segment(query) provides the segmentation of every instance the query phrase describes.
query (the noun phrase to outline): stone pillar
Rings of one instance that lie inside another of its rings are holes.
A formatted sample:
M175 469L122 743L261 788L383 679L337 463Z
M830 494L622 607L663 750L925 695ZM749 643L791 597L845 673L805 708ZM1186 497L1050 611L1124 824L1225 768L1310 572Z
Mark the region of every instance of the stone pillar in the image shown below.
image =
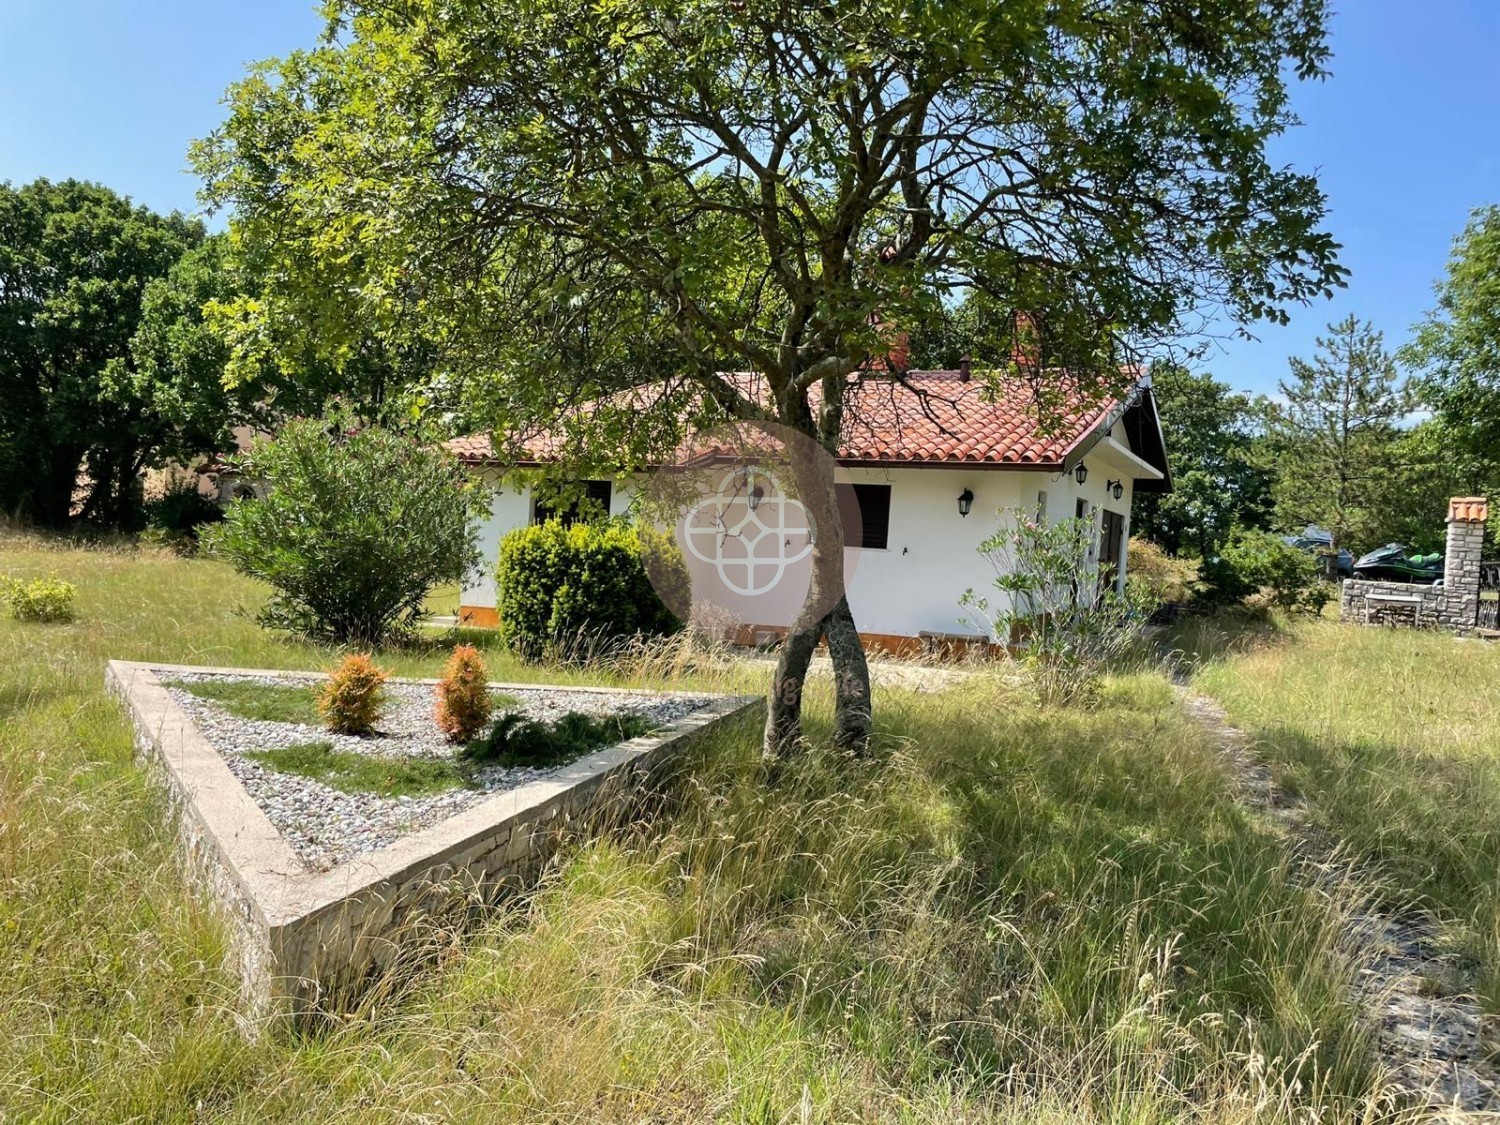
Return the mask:
M1482 497L1460 497L1451 499L1447 520L1444 584L1441 612L1444 624L1457 629L1473 629L1478 617L1480 589L1480 564L1482 557L1485 522L1488 516L1487 500Z

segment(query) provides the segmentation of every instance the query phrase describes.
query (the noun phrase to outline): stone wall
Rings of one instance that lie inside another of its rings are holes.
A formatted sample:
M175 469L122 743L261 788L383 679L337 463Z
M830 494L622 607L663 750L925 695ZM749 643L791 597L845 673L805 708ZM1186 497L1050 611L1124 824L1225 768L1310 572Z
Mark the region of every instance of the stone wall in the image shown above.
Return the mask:
M201 670L111 661L106 672L108 687L126 706L139 752L165 788L174 810L188 877L219 903L230 925L248 1032L253 1033L267 1016L305 1017L346 1004L403 959L431 952L433 935L447 935L477 910L531 884L568 830L600 827L634 814L651 771L725 721L762 715L763 697L725 696L661 730L588 755L538 782L496 795L446 820L326 872L309 872L156 677L157 670L177 673ZM248 675L274 674L258 670L214 669Z
M1342 620L1368 624L1403 623L1444 628L1463 634L1472 631L1477 624L1480 596L1480 564L1482 559L1485 523L1488 516L1487 500L1481 497L1462 497L1451 499L1447 520L1444 579L1436 585L1350 579L1342 583L1340 606Z

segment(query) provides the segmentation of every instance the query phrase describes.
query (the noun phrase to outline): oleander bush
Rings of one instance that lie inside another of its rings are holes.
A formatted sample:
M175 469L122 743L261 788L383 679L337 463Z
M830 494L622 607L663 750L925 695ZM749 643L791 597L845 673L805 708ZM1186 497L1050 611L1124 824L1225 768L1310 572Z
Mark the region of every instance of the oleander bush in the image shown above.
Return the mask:
M455 647L438 683L435 716L437 724L450 741L462 743L473 739L488 721L493 709L493 702L488 689L488 672L483 658L473 645L464 644Z
M339 733L361 735L371 733L382 712L386 701L384 685L388 678L387 672L376 665L368 654L350 654L333 670L317 701L318 709L329 729Z
M0 580L0 598L11 616L19 621L42 622L68 622L74 618L75 586L53 575L26 580L6 578Z
M297 420L235 464L244 477L262 481L266 495L237 501L205 541L241 572L270 584L273 593L259 616L264 625L337 642L377 647L424 615L426 594L435 586L458 581L479 564L476 517L485 507L486 495L432 435L361 424L346 412L336 411L326 418Z
M656 533L641 531L619 520L565 525L559 520L549 521L509 532L501 542L498 573L501 637L512 650L531 660L569 649L580 635L592 638L666 635L678 631L682 624L659 596L647 572L646 556L648 546L654 570L670 567L671 548Z

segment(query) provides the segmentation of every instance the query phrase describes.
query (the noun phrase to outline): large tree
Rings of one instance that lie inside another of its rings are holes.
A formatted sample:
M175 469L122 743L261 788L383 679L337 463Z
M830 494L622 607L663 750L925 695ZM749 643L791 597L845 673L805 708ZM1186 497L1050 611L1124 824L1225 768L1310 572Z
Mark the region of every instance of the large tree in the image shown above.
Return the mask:
M1270 473L1256 456L1263 412L1252 399L1210 376L1175 364L1159 364L1152 368L1152 388L1168 440L1167 449L1173 482L1172 493L1136 495L1131 529L1175 554L1191 549L1206 559L1235 527L1266 528L1271 512Z
M87 486L86 506L108 521L128 518L145 458L141 401L105 374L110 365L129 355L130 341L140 324L145 292L154 279L164 278L183 254L203 241L202 225L178 214L160 216L97 184L40 180L18 188L0 182L0 505L42 525L59 526L69 519L82 473Z
M1018 349L1041 389L1056 390L1066 369L1072 397L1122 391L1123 368L1155 344L1178 339L1218 308L1243 321L1285 317L1286 306L1326 294L1343 279L1314 178L1268 163L1265 142L1292 123L1287 81L1324 74L1325 0L928 0L835 4L753 0L548 0L519 4L456 0L333 0L326 43L257 70L231 92L228 123L196 151L210 202L232 207L239 244L273 263L264 297L243 307L239 340L247 352L293 325L335 353L368 328L394 346L418 338L434 342L442 390L473 384L500 439L551 423L580 402L598 403L577 434L588 457L626 464L711 418L771 419L835 450L853 379L900 379L893 336L934 322L955 292L982 292L1017 337L976 360L999 379ZM855 630L843 591L843 536L828 482L810 468L798 489L818 527L809 600L779 658L767 727L767 752L784 752L800 738L803 679L815 644L826 636L838 671L837 739L861 747L870 733L868 674ZM746 394L729 369L757 372L765 394ZM616 408L610 395L640 385L653 389Z
M1467 455L1490 461L1500 449L1500 207L1490 206L1476 210L1453 245L1446 276L1436 284L1437 303L1400 357L1422 371L1423 395L1444 423L1446 435Z
M1403 426L1416 402L1377 330L1352 315L1329 327L1329 336L1317 338L1318 353L1310 360L1295 357L1290 360L1290 378L1280 381L1281 402L1270 404L1267 426L1266 465L1274 470L1273 491L1276 519L1288 530L1313 522L1330 530L1336 544L1359 552L1377 543L1382 535L1382 512L1386 488L1404 464L1399 444Z

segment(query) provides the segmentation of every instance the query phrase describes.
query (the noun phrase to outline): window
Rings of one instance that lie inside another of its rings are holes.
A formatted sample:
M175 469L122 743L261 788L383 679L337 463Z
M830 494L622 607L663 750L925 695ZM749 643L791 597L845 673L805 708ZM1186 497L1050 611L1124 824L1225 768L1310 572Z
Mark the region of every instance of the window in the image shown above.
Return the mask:
M552 493L550 501L539 498L535 500L533 510L533 523L542 523L553 518L559 518L564 525L571 525L583 519L590 519L610 514L611 483L605 479L575 482L562 497Z
M1048 494L1046 490L1039 490L1037 497L1037 519L1045 525L1048 513Z
M1081 498L1076 501L1075 516L1078 519L1084 519L1088 518L1089 513L1087 501Z
M888 542L891 490L890 485L864 484L842 485L838 486L839 507L843 520L846 546L855 546L866 549L887 549Z

